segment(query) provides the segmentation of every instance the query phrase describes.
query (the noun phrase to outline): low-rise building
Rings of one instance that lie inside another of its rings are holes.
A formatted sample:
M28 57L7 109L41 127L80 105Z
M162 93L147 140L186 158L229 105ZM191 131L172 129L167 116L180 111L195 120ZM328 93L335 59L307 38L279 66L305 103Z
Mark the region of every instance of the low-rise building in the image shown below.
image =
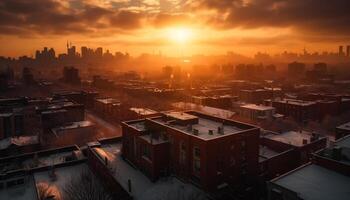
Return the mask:
M159 117L150 118L141 120L130 121L122 123L123 137L123 145L122 154L125 159L142 169L153 181L160 177L173 174L182 179L189 180L209 191L214 192L224 188L229 185L243 185L252 181L257 174L259 146L259 129L253 126L235 121L227 120L197 112L192 111L188 112L170 112L164 113Z
M328 200L332 199L343 200L347 200L349 197L349 191L350 177L316 164L308 164L281 176L268 182L268 200L297 200L301 199L306 200Z
M348 135L350 135L350 122L349 122L347 123L346 123L336 127L335 132L335 139L339 139Z
M288 131L290 132L278 133L271 133L263 136L263 140L271 146L278 148L293 148L296 153L295 165L297 166L308 162L312 156L312 152L313 153L317 151L326 147L327 142L327 138L319 135L320 134L313 133L306 131Z
M317 115L318 112L317 107L317 103L313 101L306 101L291 99L284 99L282 100L274 100L272 101L272 105L275 109L276 107L276 112L282 114L286 116L289 116L298 121L305 121L319 117Z
M240 115L245 118L252 120L262 120L271 119L274 117L275 113L275 108L270 106L259 105L253 104L246 104L241 106L240 107Z

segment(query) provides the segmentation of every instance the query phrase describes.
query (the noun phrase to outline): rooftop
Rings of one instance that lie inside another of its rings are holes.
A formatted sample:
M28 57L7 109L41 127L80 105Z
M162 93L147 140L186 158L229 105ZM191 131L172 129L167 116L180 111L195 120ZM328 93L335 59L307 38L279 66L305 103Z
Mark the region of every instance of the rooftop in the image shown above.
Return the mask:
M143 120L141 121L135 121L127 122L128 125L138 130L139 131L146 131L145 121Z
M189 109L198 111L210 114L211 115L223 118L231 118L235 113L229 110L226 110L212 107L199 105L197 104L181 102L177 102L179 103L173 103L172 105L177 108L182 109Z
M120 101L116 99L112 98L97 98L96 101L97 101L104 104L120 104Z
M229 124L212 120L192 115L189 116L198 118L198 123L190 125L182 125L175 123L169 123L161 118L157 118L152 120L156 122L173 128L181 131L185 133L201 139L206 140L214 139L228 135L235 134L244 130L244 129L238 127L233 125L229 125ZM221 129L222 133L219 133L219 129Z
M140 115L152 115L157 113L159 112L146 108L130 108L130 110Z
M348 122L346 123L336 127L337 129L350 130L350 122Z
M0 150L8 148L9 146L13 144L18 146L22 146L34 144L38 144L39 143L39 139L38 136L34 135L32 136L23 136L7 138L0 140Z
M282 100L278 100L274 102L284 103L292 105L307 106L313 105L317 103L312 101L307 101L292 99L284 99Z
M247 105L242 105L241 108L245 108L248 109L262 111L273 110L276 108L269 106L260 105L252 104L245 104Z
M93 122L89 121L77 121L79 122L74 122L70 123L57 127L56 127L51 130L55 133L60 131L61 130L75 129L79 128L83 128L90 127L96 125Z
M343 147L350 148L350 136L346 136L342 138L338 140L337 140L335 144L338 146Z
M2 160L0 163L0 173L4 173L23 169L30 169L54 165L64 163L72 159L73 154L76 157L73 159L82 159L81 155L79 154L82 152L75 150L77 149L71 150L62 150L58 149L54 151L50 150L48 150L52 152L45 152L45 155L41 155L44 153L39 152L37 153L25 154L22 156L17 157L5 158L7 160L3 162Z
M301 199L308 200L331 200L329 199L345 200L349 199L349 193L350 177L335 172L314 164L309 164L311 165L304 166L292 172L271 181L273 183L295 192L299 195Z
M280 153L273 150L268 147L263 145L259 145L259 160L260 162L273 157L279 154Z
M156 182L151 181L140 171L130 165L122 159L121 154L121 143L116 143L110 144L102 145L100 149L96 147L94 149L96 153L104 159L106 157L111 164L109 165L110 170L113 174L116 179L127 192L128 190L128 180L131 180L132 188L132 192L129 193L136 200L149 200L156 199L160 200L175 199L189 199L194 196L199 197L195 199L205 199L205 193L197 188L191 184L184 183L175 178L170 177L170 178L160 180Z
M305 139L307 143L313 142L311 140L313 136L312 137L312 133L305 131L298 131L300 132L294 131L290 131L279 134L272 134L272 133L265 136L264 137L269 139L278 141L284 143L289 144L295 146L303 146L306 144L303 144L303 143Z
M166 112L165 115L178 120L188 120L197 119L197 116L192 115L184 112L178 112L175 111L171 112Z

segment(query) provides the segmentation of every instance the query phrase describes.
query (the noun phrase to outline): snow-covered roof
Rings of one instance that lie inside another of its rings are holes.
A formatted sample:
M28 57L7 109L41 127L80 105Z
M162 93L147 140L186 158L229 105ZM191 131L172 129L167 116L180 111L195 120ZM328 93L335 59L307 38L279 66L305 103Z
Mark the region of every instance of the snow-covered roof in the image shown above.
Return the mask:
M267 159L271 158L279 154L280 153L273 150L266 146L260 145L259 148L259 161L263 161Z
M239 107L248 109L252 110L265 111L271 110L275 110L275 108L270 106L259 105L253 104L245 104L247 105L243 105Z
M338 140L335 144L337 145L337 146L350 148L350 136L347 136L343 138Z
M194 116L198 118L198 123L194 124L192 124L190 130L188 126L177 124L170 124L165 121L161 118L154 119L154 121L169 127L179 130L184 133L188 134L194 137L197 137L204 140L209 140L233 134L235 134L244 130L238 127L220 122L208 119L203 118L198 116ZM219 126L222 132L223 133L218 133ZM196 135L193 133L197 131Z
M310 132L304 131L289 131L279 134L269 134L263 137L265 137L269 139L274 140L295 146L304 146L303 141L304 140L306 140L308 144L309 142L310 144L312 135Z
M130 108L130 110L135 112L136 113L140 115L152 115L157 113L158 112L147 108Z
M74 122L67 124L57 127L56 127L51 130L55 133L59 132L61 130L65 130L81 128L91 127L95 125L93 122L89 121L77 121L79 122Z
M28 145L37 144L39 143L39 139L37 135L32 135L34 136L25 136L13 137L7 138L0 140L0 150L5 149L12 145L13 144L17 146L24 146Z
M295 192L299 195L301 199L308 200L328 200L332 199L343 200L348 200L350 193L349 187L350 183L350 177L341 174L314 164L309 165L305 166L272 181L273 183Z
M107 156L109 167L111 171L116 179L125 190L128 191L128 180L132 181L131 182L131 186L132 190L129 194L136 200L175 200L180 199L185 200L189 200L196 196L198 200L202 200L206 199L206 194L201 190L197 188L191 184L184 183L177 179L171 177L157 181L158 182L153 182L140 171L133 167L121 158L121 143L116 143L114 144L110 144L102 145L101 148L94 148L97 154L99 154L103 159Z
M350 131L350 122L343 124L335 128L340 129L341 129L345 130Z
M187 109L194 110L210 114L211 115L212 115L223 118L231 118L234 114L235 116L235 112L229 111L231 110L226 110L212 107L199 105L197 104L189 103L180 102L172 104L174 107L182 109Z

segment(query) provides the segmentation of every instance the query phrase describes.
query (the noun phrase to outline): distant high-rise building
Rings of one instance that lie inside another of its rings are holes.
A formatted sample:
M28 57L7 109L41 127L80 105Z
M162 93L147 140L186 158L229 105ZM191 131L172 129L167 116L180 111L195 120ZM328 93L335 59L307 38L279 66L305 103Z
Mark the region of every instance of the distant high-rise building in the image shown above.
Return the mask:
M344 55L344 50L342 45L340 46L339 47L339 54L340 56Z
M349 57L350 57L350 45L348 45L346 51L346 56Z
M103 54L103 50L102 47L98 47L95 52L96 57L98 58L102 58Z
M84 46L82 47L81 48L81 54L82 58L86 58L88 55L88 48Z

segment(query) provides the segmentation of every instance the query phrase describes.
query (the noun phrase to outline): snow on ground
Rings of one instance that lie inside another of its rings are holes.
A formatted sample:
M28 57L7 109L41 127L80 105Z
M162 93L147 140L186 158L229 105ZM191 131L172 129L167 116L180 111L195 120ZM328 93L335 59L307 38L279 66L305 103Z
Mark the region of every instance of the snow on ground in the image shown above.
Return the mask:
M110 168L115 177L125 190L128 191L128 180L131 179L132 190L130 194L134 197L135 200L192 200L199 200L206 199L206 196L204 192L192 185L184 183L175 178L171 177L162 179L156 182L152 182L140 171L134 168L129 164L122 159L120 155L121 144L107 144L109 145L104 145L100 148L94 148L101 157L107 157L110 163L112 163Z
M234 112L227 110L217 108L206 106L199 105L197 104L181 102L176 103L172 104L175 107L181 109L189 110L193 110L202 112L213 115L218 117L225 118L230 118L235 115L235 112Z

